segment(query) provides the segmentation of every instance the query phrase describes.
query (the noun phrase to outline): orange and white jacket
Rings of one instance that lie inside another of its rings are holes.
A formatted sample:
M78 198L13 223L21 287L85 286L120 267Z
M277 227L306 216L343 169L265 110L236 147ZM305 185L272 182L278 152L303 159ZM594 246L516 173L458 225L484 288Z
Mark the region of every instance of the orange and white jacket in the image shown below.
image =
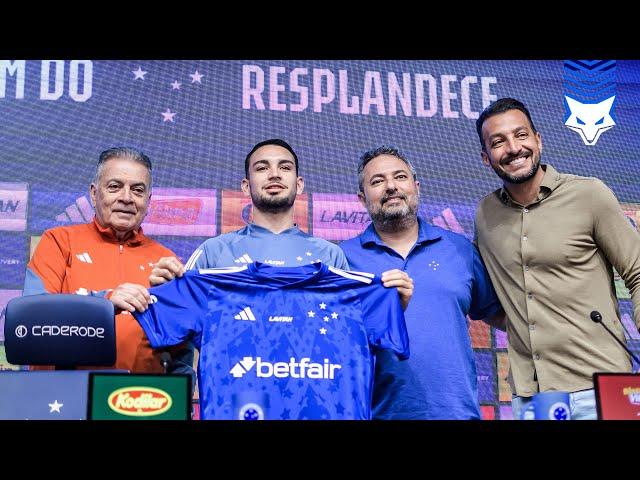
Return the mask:
M154 264L163 256L176 256L173 252L143 234L141 229L123 242L118 241L112 229L101 226L94 217L93 222L79 225L58 227L45 231L27 267L23 295L47 293L71 293L87 295L100 295L108 298L114 288L123 283L137 283L149 288L148 278ZM159 357L162 351L154 351L138 322L128 311L116 315L116 340L117 358L114 368L130 370L135 373L163 372ZM49 369L54 367L32 367L36 369Z

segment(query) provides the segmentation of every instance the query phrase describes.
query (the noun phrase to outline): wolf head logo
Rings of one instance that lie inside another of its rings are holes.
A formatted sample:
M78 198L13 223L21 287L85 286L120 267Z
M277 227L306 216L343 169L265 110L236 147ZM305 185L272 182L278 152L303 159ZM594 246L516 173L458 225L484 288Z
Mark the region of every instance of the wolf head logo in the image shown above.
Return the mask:
M569 116L565 123L568 128L579 133L584 143L591 146L595 145L602 133L616 125L611 115L611 110L615 99L615 95L599 103L592 104L582 103L565 95L565 99L570 112Z

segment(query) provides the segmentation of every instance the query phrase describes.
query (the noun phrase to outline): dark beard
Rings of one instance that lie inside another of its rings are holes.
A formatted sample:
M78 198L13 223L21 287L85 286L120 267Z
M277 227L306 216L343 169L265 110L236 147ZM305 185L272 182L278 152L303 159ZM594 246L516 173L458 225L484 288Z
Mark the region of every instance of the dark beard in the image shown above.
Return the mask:
M376 228L383 231L396 231L403 230L417 221L417 205L414 207L407 205L409 209L405 212L401 211L396 211L390 212L380 209L374 212L370 211L370 216Z
M261 197L261 196L251 194L252 202L254 208L263 212L274 213L282 213L291 209L295 201L295 195L293 198L287 197Z
M497 175L501 178L504 182L514 184L520 184L524 183L534 177L538 170L540 166L540 155L532 165L531 169L526 174L517 177L509 174L500 169L492 167Z

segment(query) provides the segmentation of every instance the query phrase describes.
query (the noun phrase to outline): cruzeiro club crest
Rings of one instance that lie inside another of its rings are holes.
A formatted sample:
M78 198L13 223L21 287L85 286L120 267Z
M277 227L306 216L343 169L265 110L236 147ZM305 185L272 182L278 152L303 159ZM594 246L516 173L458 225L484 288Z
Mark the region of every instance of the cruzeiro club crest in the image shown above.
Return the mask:
M614 114L616 62L615 60L566 60L564 64L564 84L565 126L579 134L585 145L594 146L602 133L616 125Z
M570 411L569 407L566 403L562 402L557 402L549 407L548 414L548 420L570 420L569 410Z

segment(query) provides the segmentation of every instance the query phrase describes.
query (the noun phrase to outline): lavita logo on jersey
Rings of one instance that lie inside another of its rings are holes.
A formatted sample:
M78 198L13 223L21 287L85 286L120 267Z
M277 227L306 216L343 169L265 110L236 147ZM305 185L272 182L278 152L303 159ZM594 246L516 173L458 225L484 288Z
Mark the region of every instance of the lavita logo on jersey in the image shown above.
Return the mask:
M234 365L229 372L236 378L241 378L246 374L255 369L256 378L268 378L272 377L281 378L286 378L288 377L295 378L328 379L330 380L335 378L336 371L342 369L341 364L333 364L326 357L322 363L312 363L310 358L306 357L298 361L295 357L290 357L290 362L276 362L272 363L264 360L260 357L245 357Z
M60 100L65 95L77 102L85 102L91 98L92 94L93 72L93 63L89 60L41 60L39 78L34 79L39 85L39 100ZM26 60L0 60L0 99L10 98L25 99L25 83L31 80Z
M269 316L269 317L268 321L272 323L292 323L295 317L291 316Z

